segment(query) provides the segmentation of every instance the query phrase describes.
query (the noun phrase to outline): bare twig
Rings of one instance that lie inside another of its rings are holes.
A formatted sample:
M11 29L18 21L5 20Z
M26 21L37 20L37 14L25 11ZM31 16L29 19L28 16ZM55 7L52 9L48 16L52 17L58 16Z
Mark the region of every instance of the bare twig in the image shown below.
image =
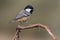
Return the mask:
M16 28L16 32L12 40L19 40L19 33L21 32L20 29Z
M53 40L57 40L53 33L51 31L48 27L39 23L40 24L35 24L27 26L26 27L18 25L16 33L13 39L15 40L15 39L19 40L19 32L22 30L29 29L33 28L40 27L46 30L52 38Z

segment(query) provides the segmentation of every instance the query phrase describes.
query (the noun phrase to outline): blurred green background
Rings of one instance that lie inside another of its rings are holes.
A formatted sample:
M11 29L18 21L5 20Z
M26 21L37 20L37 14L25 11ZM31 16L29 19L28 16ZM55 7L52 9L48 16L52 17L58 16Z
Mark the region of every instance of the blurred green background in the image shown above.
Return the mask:
M30 25L31 24L39 23L44 24L50 27L50 28L58 39L59 40L60 38L59 39L60 35L60 31L59 33L60 25L60 0L0 0L0 40L11 40L14 35L14 34L16 30L15 30L17 26L17 23L11 24L8 23L9 21L15 17L17 13L23 9L26 5L31 4L34 6L34 11L29 21ZM21 33L21 40L51 40L50 36L49 35L45 30L41 29L40 30L37 28L33 29L23 30Z

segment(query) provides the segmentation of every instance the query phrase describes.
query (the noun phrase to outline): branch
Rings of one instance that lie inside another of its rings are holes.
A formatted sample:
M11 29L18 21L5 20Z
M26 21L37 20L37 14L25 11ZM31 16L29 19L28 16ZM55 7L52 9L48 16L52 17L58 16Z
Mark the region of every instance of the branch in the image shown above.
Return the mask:
M39 23L40 24L35 24L27 26L26 27L18 25L16 33L14 37L15 40L15 37L18 39L16 40L19 40L19 37L16 37L17 36L19 36L19 32L22 30L35 28L40 27L46 30L52 38L53 40L57 40L53 33L51 31L48 27Z
M13 38L11 39L14 40L19 40L19 32L21 32L21 31L17 29L15 34Z

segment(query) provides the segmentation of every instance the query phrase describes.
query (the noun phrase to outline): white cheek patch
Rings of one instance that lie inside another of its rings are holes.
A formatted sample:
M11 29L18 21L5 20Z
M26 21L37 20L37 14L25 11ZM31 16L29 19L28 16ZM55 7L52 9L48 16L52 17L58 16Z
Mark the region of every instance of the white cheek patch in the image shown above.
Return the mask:
M29 12L33 9L26 9L27 12Z

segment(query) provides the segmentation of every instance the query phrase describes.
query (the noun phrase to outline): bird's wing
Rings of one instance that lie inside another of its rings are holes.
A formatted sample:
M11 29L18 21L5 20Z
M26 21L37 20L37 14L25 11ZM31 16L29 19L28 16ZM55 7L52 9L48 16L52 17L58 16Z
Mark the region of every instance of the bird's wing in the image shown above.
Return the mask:
M25 13L25 11L23 10L17 14L15 18L15 19L19 19L25 16L26 16Z

